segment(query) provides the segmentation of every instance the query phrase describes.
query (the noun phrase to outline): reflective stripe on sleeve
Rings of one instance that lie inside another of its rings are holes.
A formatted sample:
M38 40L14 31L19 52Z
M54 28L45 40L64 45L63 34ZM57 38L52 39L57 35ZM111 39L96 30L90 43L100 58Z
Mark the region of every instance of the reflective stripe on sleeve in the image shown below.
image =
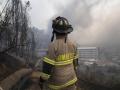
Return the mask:
M45 56L43 61L52 65L55 65L55 61L46 57Z
M50 76L51 75L41 72L41 77L45 79L48 79Z
M47 86L51 89L53 89L58 90L64 88L73 84L77 81L77 77L73 78L75 79L69 81L66 83L62 85L57 86L59 85L54 85L50 84Z

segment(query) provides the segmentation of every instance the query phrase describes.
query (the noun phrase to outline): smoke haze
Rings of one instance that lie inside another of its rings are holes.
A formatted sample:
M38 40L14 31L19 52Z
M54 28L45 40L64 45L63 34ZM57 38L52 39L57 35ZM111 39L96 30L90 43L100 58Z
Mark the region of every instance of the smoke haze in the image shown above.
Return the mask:
M61 11L60 13L58 12L53 18L60 15L66 17L70 22L73 26L74 27L74 31L75 32L71 33L70 38L74 40L81 45L108 45L110 46L119 45L120 43L119 39L120 37L120 2L119 0L84 0L74 0L76 1L71 1L73 2L66 7L65 7L63 11L60 10L63 8L59 8L56 10Z

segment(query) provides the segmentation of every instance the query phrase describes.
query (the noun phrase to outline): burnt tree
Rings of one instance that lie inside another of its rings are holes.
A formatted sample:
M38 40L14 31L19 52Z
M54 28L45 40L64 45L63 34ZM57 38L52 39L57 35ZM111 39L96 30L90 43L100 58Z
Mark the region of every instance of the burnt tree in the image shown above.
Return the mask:
M35 38L30 38L28 34L31 29L30 29L29 25L28 10L30 8L30 4L29 0L24 6L21 1L22 0L8 0L6 7L4 10L4 12L0 21L0 54L6 53L6 52L14 54L21 57L26 58L26 61L30 56L31 52L35 51L30 47L34 47L34 41L33 39ZM31 33L31 37L34 37L33 33L32 35Z

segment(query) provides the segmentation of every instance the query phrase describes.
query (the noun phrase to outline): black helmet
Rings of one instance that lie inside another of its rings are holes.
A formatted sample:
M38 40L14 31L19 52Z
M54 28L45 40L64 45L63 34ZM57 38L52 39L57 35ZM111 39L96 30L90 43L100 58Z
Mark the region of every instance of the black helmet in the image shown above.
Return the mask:
M63 34L67 34L73 31L73 30L72 26L71 26L66 18L62 17L58 16L60 17L57 17L54 21L53 19L52 29L53 27L53 32Z

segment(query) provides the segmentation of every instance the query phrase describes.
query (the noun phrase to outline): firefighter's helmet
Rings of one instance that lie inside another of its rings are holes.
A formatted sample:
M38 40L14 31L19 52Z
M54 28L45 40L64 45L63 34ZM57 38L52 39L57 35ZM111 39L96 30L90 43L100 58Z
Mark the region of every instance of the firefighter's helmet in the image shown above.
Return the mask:
M71 26L66 18L62 17L58 16L60 17L58 17L54 20L53 21L52 27L54 32L56 33L65 34L63 33L67 34L73 31L73 30L72 26Z

